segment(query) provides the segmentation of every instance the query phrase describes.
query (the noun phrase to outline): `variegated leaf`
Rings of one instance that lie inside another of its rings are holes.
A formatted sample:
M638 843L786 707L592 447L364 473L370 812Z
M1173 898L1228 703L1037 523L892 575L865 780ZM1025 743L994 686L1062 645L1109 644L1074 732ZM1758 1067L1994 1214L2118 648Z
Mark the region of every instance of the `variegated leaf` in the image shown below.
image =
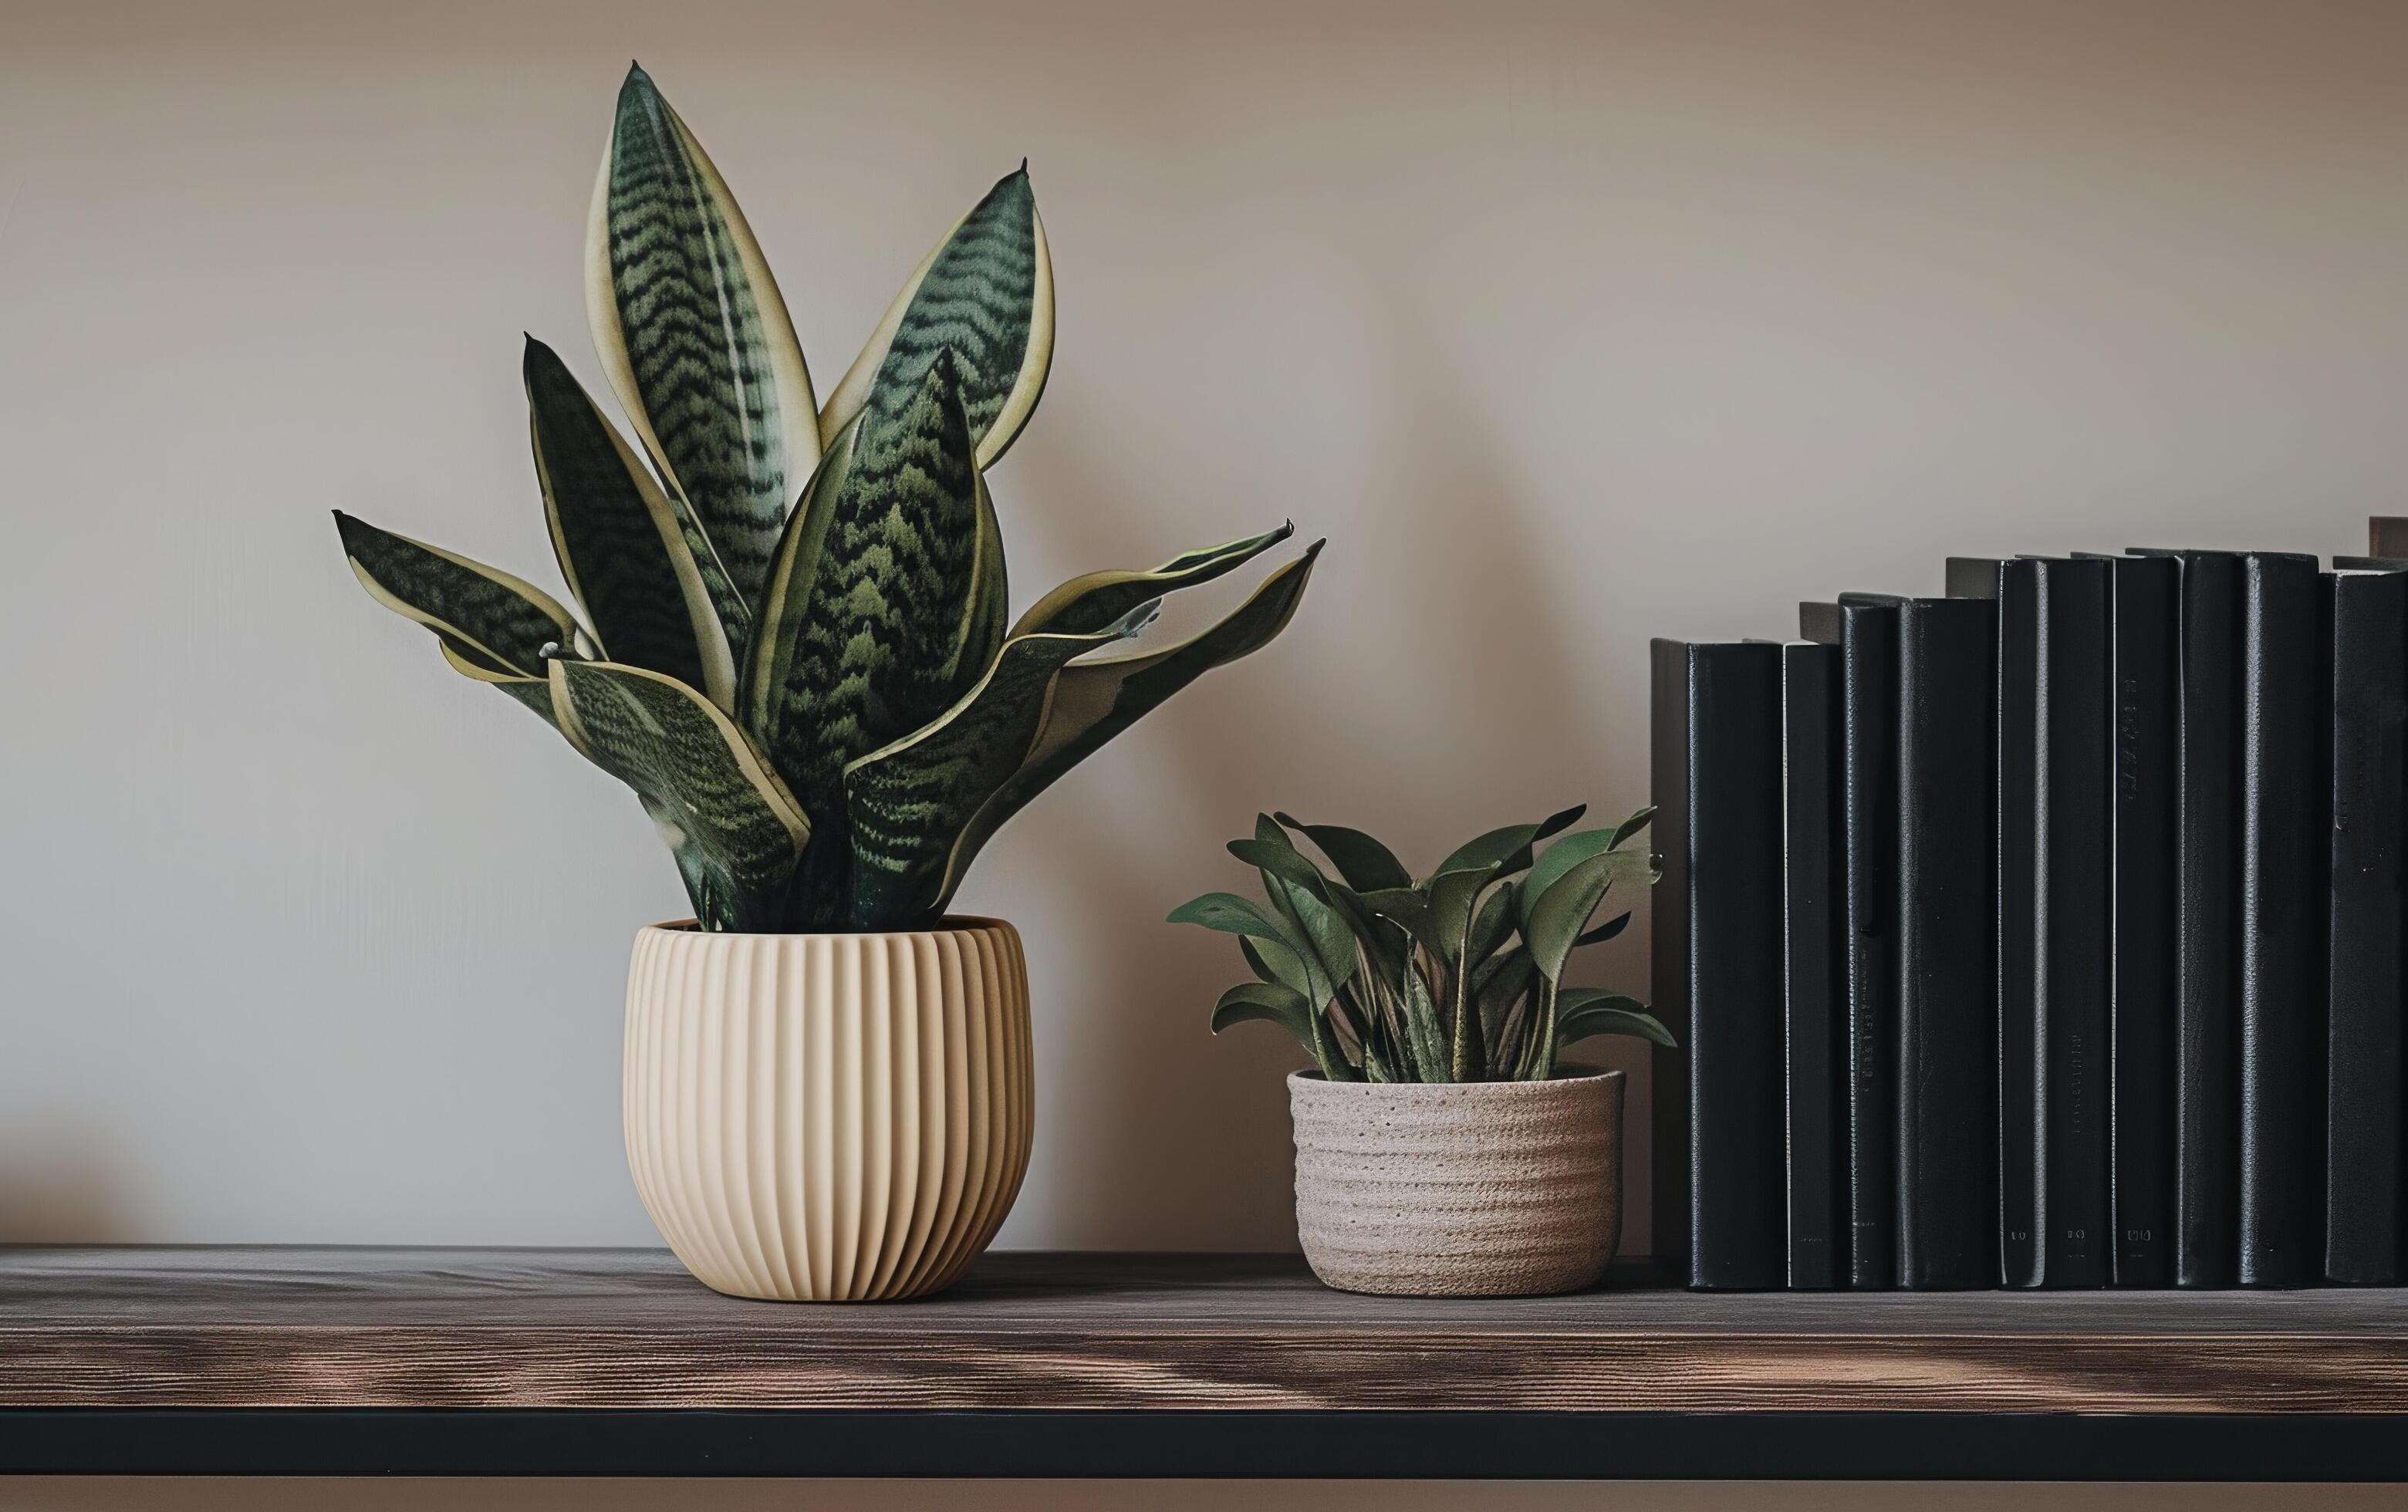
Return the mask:
M679 862L706 927L771 932L782 927L788 891L811 830L791 794L727 717L697 692L667 677L624 664L554 658L548 663L552 700L563 732L589 759L637 791Z
M787 528L757 625L739 708L814 820L825 823L841 810L844 763L923 728L961 696L957 651L968 624L1000 618L993 594L982 598L982 501L953 362L942 353L924 374L915 402L891 420L873 414L838 441Z
M963 396L982 470L993 464L1015 439L1040 397L1051 364L1054 336L1054 292L1050 257L1025 165L1003 179L934 248L896 298L860 354L836 388L820 418L822 441L828 442L865 411L895 413L908 407L935 354L950 347L963 364Z
M1284 523L1273 532L1217 548L1184 554L1148 571L1115 570L1086 574L1062 584L1033 605L1012 627L1011 634L1078 633L1108 623L1140 603L1217 578L1293 535L1293 523Z
M815 397L784 303L744 218L716 168L639 66L631 68L619 96L614 128L594 196L586 256L587 303L595 345L615 392L670 487L689 501L738 595L752 603L760 592L792 494L821 451Z
M355 576L375 600L506 670L527 676L542 676L546 645L576 645L580 633L574 618L557 600L521 578L435 547L381 530L340 511L334 511L338 531Z
M978 686L931 725L848 764L843 773L853 859L848 908L854 928L895 927L936 914L944 900L939 892L951 846L979 804L1017 771L1041 728L1054 682L1071 659L1137 632L1154 613L1150 604L1104 630L1075 635L1029 635L1010 640Z
M941 910L958 888L968 865L1000 825L1081 761L1209 670L1241 658L1269 643L1293 618L1324 542L1315 541L1301 557L1272 571L1247 600L1212 627L1188 640L1160 650L1071 663L1056 680L1039 736L1020 768L982 804L953 843L936 906Z
M440 648L447 663L466 678L493 686L557 728L558 723L548 678L515 673L449 638L441 638Z
M684 499L667 496L551 348L529 336L523 361L534 456L556 557L572 592L616 660L662 673L701 690L724 709L733 709L736 678L729 626L740 636L749 618Z
M1009 630L1009 576L1001 535L990 490L982 475L975 479L977 534L971 556L971 581L944 675L945 684L958 692L967 692L994 662L1010 635L1021 633ZM1103 629L1110 620L1082 628Z

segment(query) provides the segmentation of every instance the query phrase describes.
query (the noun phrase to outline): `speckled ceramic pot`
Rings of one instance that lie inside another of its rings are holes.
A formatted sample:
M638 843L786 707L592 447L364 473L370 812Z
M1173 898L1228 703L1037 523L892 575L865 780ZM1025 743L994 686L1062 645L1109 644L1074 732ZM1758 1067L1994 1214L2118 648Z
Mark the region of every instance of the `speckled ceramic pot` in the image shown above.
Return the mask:
M1570 1066L1552 1081L1450 1084L1332 1083L1311 1072L1289 1077L1297 1153L1296 1188L1299 1236L1308 1262L1325 1284L1351 1291L1432 1296L1530 1295L1574 1291L1597 1281L1620 1237L1623 1073Z

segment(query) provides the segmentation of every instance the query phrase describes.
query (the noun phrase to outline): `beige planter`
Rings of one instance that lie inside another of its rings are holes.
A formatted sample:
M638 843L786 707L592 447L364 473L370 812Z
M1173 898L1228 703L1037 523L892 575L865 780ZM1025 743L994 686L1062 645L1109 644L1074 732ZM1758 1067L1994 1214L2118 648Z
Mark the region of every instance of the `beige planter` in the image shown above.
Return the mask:
M1296 1188L1299 1238L1312 1269L1327 1285L1351 1291L1436 1296L1536 1295L1580 1290L1598 1280L1620 1237L1623 1073L1569 1067L1550 1081L1448 1084L1332 1083L1307 1072L1289 1077L1297 1153Z
M734 1295L778 1300L883 1300L927 1294L954 1281L995 1235L1025 1177L1033 1129L1033 1082L1025 964L1017 932L1000 920L957 918L947 930L916 933L806 935L710 934L683 926L646 927L636 941L629 987L624 1109L629 1164L645 1207L678 1258L710 1288Z

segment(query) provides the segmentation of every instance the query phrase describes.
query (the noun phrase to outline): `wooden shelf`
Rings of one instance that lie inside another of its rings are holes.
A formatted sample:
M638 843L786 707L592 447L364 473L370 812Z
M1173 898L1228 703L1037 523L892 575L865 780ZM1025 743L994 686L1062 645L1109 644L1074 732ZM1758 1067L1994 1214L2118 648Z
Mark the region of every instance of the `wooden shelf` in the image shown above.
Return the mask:
M493 1473L1391 1475L2408 1479L2408 1291L1701 1294L1622 1282L1577 1297L1485 1302L1374 1299L1326 1291L1291 1257L993 1254L955 1291L923 1303L795 1307L717 1297L658 1251L228 1248L0 1249L0 1470Z

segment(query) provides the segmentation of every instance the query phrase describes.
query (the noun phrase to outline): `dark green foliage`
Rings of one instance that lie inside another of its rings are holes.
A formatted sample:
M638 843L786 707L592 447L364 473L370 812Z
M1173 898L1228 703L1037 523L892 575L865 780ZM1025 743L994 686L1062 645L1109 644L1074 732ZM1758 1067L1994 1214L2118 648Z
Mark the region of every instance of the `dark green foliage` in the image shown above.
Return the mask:
M1627 913L1583 934L1613 881L1647 886L1657 875L1647 851L1622 848L1644 830L1651 809L1611 828L1563 833L1584 811L1574 807L1541 822L1495 829L1459 848L1427 877L1415 881L1389 849L1359 830L1303 823L1285 814L1258 817L1254 834L1227 848L1258 872L1268 906L1226 892L1206 893L1171 913L1168 920L1235 934L1259 981L1230 990L1214 1008L1212 1030L1253 1020L1288 1028L1330 1079L1414 1082L1544 1079L1554 1074L1560 1047L1600 1033L1637 1035L1669 1047L1673 1038L1634 998L1561 984L1571 951L1618 934ZM1291 840L1291 832L1313 842L1339 875L1334 878Z
M1025 167L999 181L955 230L922 281L883 360L873 395L900 396L940 352L953 352L965 364L964 407L972 434L982 438L993 425L1016 380L1028 342L1031 295L1037 270L1032 239L1036 204Z
M734 666L722 619L744 621L742 606L690 511L656 486L552 349L529 336L523 368L536 464L558 563L576 598L593 620L595 637L614 659L729 696Z
M674 487L692 504L739 594L750 601L760 590L795 483L814 457L792 455L787 434L806 420L805 434L816 437L816 417L787 412L811 402L779 373L780 359L794 338L775 289L747 255L752 238L708 161L641 68L631 68L621 92L607 168L608 187L599 228L619 336L643 432Z
M1013 626L1001 532L982 471L1017 434L1041 392L1054 342L1052 270L1025 168L1000 181L917 272L824 413L818 411L779 291L718 171L638 68L624 87L586 260L596 350L659 476L625 443L550 348L529 338L524 369L537 467L558 561L587 622L520 578L337 515L347 556L374 597L433 630L451 666L523 704L636 792L673 853L703 927L752 931L905 930L936 924L985 839L1061 774L1202 673L1265 646L1294 616L1319 545L1273 571L1247 601L1204 633L1161 649L1087 659L1142 628L1162 594L1221 577L1288 536L1289 529L1178 557L1155 569L1089 574L1045 595ZM1312 974L1266 937L1269 958L1309 983Z

